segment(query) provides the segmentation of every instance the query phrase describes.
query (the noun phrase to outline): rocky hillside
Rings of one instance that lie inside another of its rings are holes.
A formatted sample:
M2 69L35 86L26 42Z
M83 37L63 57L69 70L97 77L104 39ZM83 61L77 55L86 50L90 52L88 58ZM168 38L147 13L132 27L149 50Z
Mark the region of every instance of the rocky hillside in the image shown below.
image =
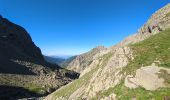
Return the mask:
M99 46L95 48L88 52L81 55L79 55L73 60L68 64L67 69L73 70L80 73L90 65L91 65L94 59L99 56L106 54L109 50L103 46Z
M33 42L30 36L25 29L9 21L1 16L0 17L0 100L7 100L17 98L31 97L32 95L37 96L43 95L47 94L64 85L70 82L74 79L78 78L79 74L65 69L60 68L58 65L50 64L45 61L41 53L41 51Z
M127 38L118 44L114 46L107 49L87 57L80 60L77 58L71 63L75 63L68 67L69 68L81 73L81 77L69 84L61 88L55 92L47 96L45 100L75 100L79 99L86 100L169 100L170 98L170 54L169 56L170 50L170 4L169 4L154 13L145 25L140 28L137 33ZM84 54L79 56L80 58L81 56L85 57ZM90 58L90 64L88 62Z

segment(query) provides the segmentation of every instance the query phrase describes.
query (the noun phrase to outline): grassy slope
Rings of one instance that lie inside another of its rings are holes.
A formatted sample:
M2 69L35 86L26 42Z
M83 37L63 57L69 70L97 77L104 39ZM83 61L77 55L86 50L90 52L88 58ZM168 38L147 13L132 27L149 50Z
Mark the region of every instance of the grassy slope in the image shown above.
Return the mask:
M151 37L141 42L140 42L130 46L133 50L135 54L135 59L128 64L128 66L123 69L123 73L125 72L128 74L134 74L136 70L140 68L142 65L145 66L152 64L155 60L158 60L162 63L160 64L158 63L159 66L170 68L170 29L166 29L168 30L163 31L158 34ZM141 87L140 87L136 89L130 89L124 86L124 82L122 79L122 82L118 85L115 87L111 87L107 90L102 92L100 95L100 97L106 97L113 93L115 93L116 94L118 99L121 100L130 100L133 98L137 98L137 100L152 100L150 99L157 100L162 100L167 97L170 96L170 88L161 88L155 91L148 91ZM166 83L170 84L170 76L168 73L164 72L160 74L161 75L159 76L164 78Z
M151 91L145 90L145 89L141 87L134 89L130 89L124 86L123 81L122 83L116 86L113 90L113 92L118 96L116 97L120 100L132 100L132 98L136 98L138 100L163 100L163 98L170 96L170 89L166 88L161 88L155 91Z
M163 67L165 67L170 68L170 29L167 29L167 30L160 32L160 33L150 37L150 38L147 39L143 41L130 46L133 50L134 51L135 59L129 63L127 67L124 68L124 72L127 72L129 74L133 74L135 70L140 68L141 66L145 66L150 65L155 61L160 61L161 63L162 64L156 63L159 65Z

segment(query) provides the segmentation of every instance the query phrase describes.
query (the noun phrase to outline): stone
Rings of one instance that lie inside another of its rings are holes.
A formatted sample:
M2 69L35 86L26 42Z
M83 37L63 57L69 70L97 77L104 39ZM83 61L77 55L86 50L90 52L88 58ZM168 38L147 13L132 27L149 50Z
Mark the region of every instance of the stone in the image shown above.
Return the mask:
M125 86L131 88L138 88L136 87L140 86L146 89L147 90L152 90L152 91L162 87L166 87L164 81L164 79L159 77L158 75L160 70L162 69L167 71L169 74L170 70L170 69L165 68L156 66L154 62L151 66L148 66L142 67L136 71L136 74L134 78L132 75L128 75L125 80Z
M131 89L136 88L139 86L136 81L134 77L133 79L133 75L127 75L125 79L125 86Z

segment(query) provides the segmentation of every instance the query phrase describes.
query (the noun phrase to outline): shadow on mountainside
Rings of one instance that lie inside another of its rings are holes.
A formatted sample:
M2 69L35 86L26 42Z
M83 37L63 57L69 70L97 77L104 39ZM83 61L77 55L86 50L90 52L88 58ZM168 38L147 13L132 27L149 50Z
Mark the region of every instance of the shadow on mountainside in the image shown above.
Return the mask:
M1 63L0 68L0 73L16 74L18 74L31 75L35 75L32 71L28 70L30 69L26 67L16 63L9 60L5 60L7 59L5 58L0 57L0 65Z
M28 98L37 97L46 96L44 95L38 94L30 91L21 87L7 86L2 85L4 86L2 86L1 84L0 89L0 100L16 100L24 98Z
M58 65L49 63L45 61L33 59L32 57L32 59L26 58L28 59L20 58L21 59L17 58L13 58L11 59L21 61L22 64L20 64L16 62L11 61L10 59L2 56L0 56L0 73L4 74L8 74L25 75L36 75L45 74L43 75L47 74L52 71L59 75L59 76L61 75L67 77L71 79L75 79L79 78L79 76L80 74L73 71L72 71L62 68L59 66ZM32 71L35 70L37 71Z

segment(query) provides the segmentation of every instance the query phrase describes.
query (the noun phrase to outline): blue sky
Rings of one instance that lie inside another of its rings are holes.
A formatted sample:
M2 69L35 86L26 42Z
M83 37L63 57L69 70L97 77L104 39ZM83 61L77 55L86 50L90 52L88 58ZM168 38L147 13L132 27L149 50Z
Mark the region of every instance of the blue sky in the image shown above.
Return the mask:
M140 28L155 11L167 4L170 0L0 0L0 14L4 17L15 23L24 27L28 31L36 45L40 47L44 55L71 55L80 54L86 52L95 47L99 45L103 45L107 47L111 46L119 42L127 36L136 32L138 28Z

